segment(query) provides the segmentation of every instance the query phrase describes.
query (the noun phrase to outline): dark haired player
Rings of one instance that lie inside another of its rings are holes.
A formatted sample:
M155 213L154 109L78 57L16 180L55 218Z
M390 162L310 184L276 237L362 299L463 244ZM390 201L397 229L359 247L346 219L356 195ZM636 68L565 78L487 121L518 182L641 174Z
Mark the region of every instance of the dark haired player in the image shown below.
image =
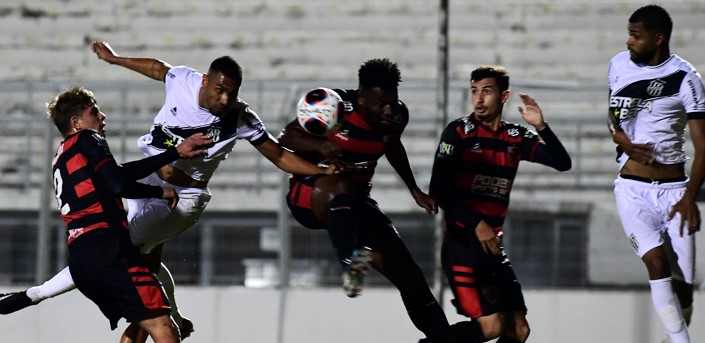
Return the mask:
M418 205L430 213L436 213L437 208L433 199L419 189L412 172L405 149L399 139L409 119L408 109L398 98L398 85L402 77L397 65L387 59L373 59L365 62L358 70L359 89L335 89L344 102L344 121L338 131L327 137L316 137L304 131L296 119L287 125L279 139L282 145L312 162L339 164L344 172L336 175L292 175L287 202L293 216L302 225L310 229L326 229L343 268L343 289L350 298L360 294L364 278L370 265L384 275L398 288L412 323L435 342L448 342L448 324L443 311L430 291L422 271L413 259L394 226L370 196L371 182L378 159L384 155L405 183Z
M443 132L435 158L431 179L430 192L444 211L445 231L442 252L442 261L449 284L455 297L453 302L459 313L473 319L451 325L456 342L482 342L499 337L499 343L525 342L529 335L529 326L525 316L527 311L521 289L502 245L502 227L507 213L512 186L520 161L525 160L542 164L564 171L571 169L571 158L557 137L544 121L542 112L534 99L525 94L519 94L525 108L519 107L519 111L526 122L535 128L538 134L521 125L502 121L503 106L509 98L509 76L503 67L484 66L474 70L470 76L473 113L450 122Z
M671 343L690 342L687 328L692 312L694 271L695 267L695 233L700 230L701 219L696 200L705 177L705 88L699 74L690 63L670 52L669 45L673 24L667 11L658 5L647 5L636 10L629 19L628 28L627 51L620 52L611 59L608 71L610 98L608 118L614 141L617 145L619 172L614 189L617 207L625 234L647 268L653 305L666 330ZM694 157L689 178L685 173L686 155L684 149L686 125L689 130L694 149Z
M172 147L159 154L134 162L117 165L104 138L105 115L99 110L93 93L81 87L74 86L56 96L47 106L49 117L54 123L64 139L59 146L52 162L53 178L59 208L67 229L70 272L77 287L84 295L93 301L110 321L111 329L115 329L120 318L124 318L148 332L155 342L180 342L177 327L169 315L170 311L167 297L160 283L137 248L131 243L121 197L130 198L163 198L171 208L175 207L178 201L178 195L172 187L147 185L134 181L181 157L193 157L206 152L196 147L211 142L205 135L200 134L188 138L177 148Z
M320 168L282 148L266 130L261 120L248 104L238 97L240 87L242 83L242 70L239 64L229 56L219 57L212 62L207 73L203 74L188 66L173 66L158 59L118 56L106 42L93 42L91 48L100 59L137 72L165 84L166 92L164 104L154 119L150 132L139 139L138 146L145 155L150 156L160 153L179 143L186 137L195 133L205 133L213 139L205 154L196 158L178 160L147 176L144 181L153 185L167 185L176 189L180 200L176 208L172 208L159 198L137 199L128 199L128 216L130 235L133 243L140 248L141 252L148 255L151 264L164 284L172 306L172 315L181 329L182 338L187 337L194 330L190 320L182 317L174 299L174 281L165 266L160 264L162 248L165 241L191 227L198 221L211 198L208 182L222 161L226 159L233 150L237 140L244 139L250 142L258 152L283 171L300 174L334 173L336 167ZM40 286L33 287L26 291L12 294L0 301L0 313L10 313L75 288L70 273L66 269ZM138 343L147 338L143 332L138 335L137 328L133 326L134 334L130 335Z

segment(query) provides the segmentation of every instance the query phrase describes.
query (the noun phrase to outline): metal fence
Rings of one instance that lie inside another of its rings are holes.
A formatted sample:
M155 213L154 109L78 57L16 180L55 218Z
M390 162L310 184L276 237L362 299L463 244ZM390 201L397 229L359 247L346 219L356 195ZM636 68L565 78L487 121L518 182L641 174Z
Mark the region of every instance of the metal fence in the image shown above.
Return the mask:
M166 246L164 259L179 283L206 285L234 284L255 287L277 286L281 283L297 286L333 286L339 284L340 272L326 233L303 229L291 220L283 203L274 202L257 211L237 211L209 210L194 228L171 240ZM57 92L70 84L9 82L0 85L0 187L36 201L36 205L18 210L14 199L3 198L0 204L0 243L5 245L0 262L0 284L24 284L42 281L65 265L66 250L63 225L53 207L48 168L59 139L53 127L43 115L43 105ZM604 87L571 83L538 83L515 81L513 87L514 92L526 92L536 97L550 124L563 140L574 161L574 169L566 174L546 173L546 169L524 164L515 185L517 190L608 189L614 174L612 151L604 123ZM539 287L583 287L589 284L586 275L586 234L587 210L552 213L534 209L511 211L506 231L517 231L506 240L511 257L521 261L517 272L525 285ZM146 131L163 98L163 85L153 82L104 82L81 84L95 92L102 110L108 114L107 127L109 142L118 162L141 157L134 140ZM403 82L399 95L409 106L412 118L403 138L413 169L422 188L427 186L437 138L444 124L435 112L435 83L419 80ZM348 81L247 81L240 94L260 115L274 135L291 119L295 100L308 89L318 86L355 87ZM221 166L209 186L219 193L250 191L283 193L283 174L251 149L239 147ZM434 219L417 211L388 212L410 249L432 283L438 283L435 257ZM449 96L449 118L462 116L468 107L468 82L456 81L451 84ZM375 188L386 190L398 190L404 187L390 166L382 162L375 177ZM505 120L522 122L515 109L519 102L514 96L505 109ZM372 272L368 281L373 285L388 285L381 275ZM568 279L557 275L572 275Z

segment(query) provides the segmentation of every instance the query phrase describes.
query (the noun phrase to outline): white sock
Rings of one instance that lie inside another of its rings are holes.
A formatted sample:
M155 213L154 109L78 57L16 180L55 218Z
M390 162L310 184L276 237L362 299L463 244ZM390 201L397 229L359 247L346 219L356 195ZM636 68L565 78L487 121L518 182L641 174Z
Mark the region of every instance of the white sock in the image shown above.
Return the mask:
M651 295L653 304L659 317L663 323L669 338L672 343L689 343L690 341L684 319L681 310L679 302L671 285L671 277L655 280L650 280Z
M181 327L183 318L178 308L175 298L175 283L171 274L167 267L162 263L159 273L157 275L162 284L167 295L168 296L171 308L171 315L176 322L180 329Z
M68 267L66 267L50 279L45 282L40 286L31 287L26 292L27 295L32 301L35 304L47 299L67 292L76 288L72 278Z

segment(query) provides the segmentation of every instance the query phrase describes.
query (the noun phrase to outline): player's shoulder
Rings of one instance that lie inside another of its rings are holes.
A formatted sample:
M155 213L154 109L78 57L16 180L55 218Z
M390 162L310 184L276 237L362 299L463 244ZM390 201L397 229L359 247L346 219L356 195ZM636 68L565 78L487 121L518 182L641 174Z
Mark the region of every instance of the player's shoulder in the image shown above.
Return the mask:
M523 124L516 123L503 121L502 124L507 133L511 137L518 137L520 136L526 138L535 138L539 136L534 130Z
M629 51L623 51L616 54L610 59L609 66L610 69L622 69L628 65L631 61L631 57Z
M626 62L630 60L631 60L630 54L629 51L625 50L626 51L622 51L614 55L610 60L611 63L618 62Z
M341 98L343 102L343 109L345 113L350 113L354 111L356 106L357 97L358 91L357 89L333 89Z
M84 151L91 151L97 147L104 149L108 149L108 145L106 140L104 136L96 130L90 129L83 129L75 134L76 144Z
M97 131L92 129L81 129L77 134L77 140L82 141L86 140L90 142L105 142L105 137Z
M472 115L466 115L461 117L453 119L447 124L443 134L446 135L453 135L458 134L461 130L464 135L469 135L473 133L477 128L477 124L475 120Z
M174 66L167 71L166 78L171 80L175 80L181 78L198 77L202 78L202 74L195 69L188 66L181 65L177 66Z
M697 70L691 63L680 56L675 54L673 54L670 58L667 63L671 64L673 66L690 74L694 74L699 75L699 74Z

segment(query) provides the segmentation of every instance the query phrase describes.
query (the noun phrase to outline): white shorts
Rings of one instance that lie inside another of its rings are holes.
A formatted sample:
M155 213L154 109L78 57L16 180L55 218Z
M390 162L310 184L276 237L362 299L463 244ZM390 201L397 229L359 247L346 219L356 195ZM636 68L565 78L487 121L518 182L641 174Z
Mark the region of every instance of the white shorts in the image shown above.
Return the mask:
M650 183L621 178L614 181L615 186L614 190L617 208L624 231L638 256L643 257L648 251L659 246L663 246L670 263L673 278L692 284L695 270L695 237L687 233L688 223L684 223L684 235L680 237L680 213L676 213L674 217L669 222L668 217L672 206L680 200L686 190L687 181L659 184Z
M195 224L201 216L211 198L211 192L206 188L190 188L174 186L159 179L155 173L139 182L162 186L166 185L174 188L179 197L177 207L172 210L166 200L152 198L144 199L127 199L128 209L128 226L131 239L133 244L138 247L143 254L147 254L156 246L174 236L183 232Z

